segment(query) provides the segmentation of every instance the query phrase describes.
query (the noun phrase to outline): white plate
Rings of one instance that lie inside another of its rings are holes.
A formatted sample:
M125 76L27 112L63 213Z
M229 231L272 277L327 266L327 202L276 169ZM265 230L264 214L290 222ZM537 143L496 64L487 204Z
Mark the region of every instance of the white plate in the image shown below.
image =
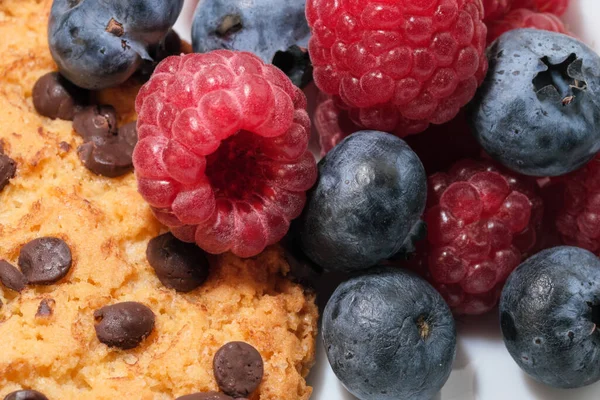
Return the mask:
M600 400L600 383L582 389L568 390L551 389L535 382L522 373L505 349L500 333L497 314L492 313L478 318L467 318L457 321L458 333L458 344L457 355L451 376L436 400ZM600 0L571 0L571 5L565 17L569 29L600 53ZM328 363L319 337L318 346L317 362L309 377L309 382L314 388L312 400L344 400L357 399L344 389L333 373ZM186 0L185 8L176 28L182 37L189 41L192 15L197 0Z

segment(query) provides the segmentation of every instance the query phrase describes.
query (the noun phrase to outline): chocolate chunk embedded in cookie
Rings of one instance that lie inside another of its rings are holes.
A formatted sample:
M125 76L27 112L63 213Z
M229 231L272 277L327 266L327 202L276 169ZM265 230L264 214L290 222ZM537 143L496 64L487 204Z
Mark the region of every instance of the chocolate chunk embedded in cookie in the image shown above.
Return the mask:
M252 346L244 342L229 342L220 348L215 355L213 363L215 376L218 386L223 392L236 398L245 397L249 395L257 389L263 377L264 367L262 358L259 352Z
M148 337L154 328L155 320L155 314L146 306L137 302L124 302L106 306L94 312L94 317L96 321L95 330L99 341L111 347L118 347L125 350L137 347L144 339Z
M21 270L30 284L48 285L56 282L66 276L70 269L72 264L72 256L69 246L61 239L53 237L43 237L31 241L21 248L18 263Z

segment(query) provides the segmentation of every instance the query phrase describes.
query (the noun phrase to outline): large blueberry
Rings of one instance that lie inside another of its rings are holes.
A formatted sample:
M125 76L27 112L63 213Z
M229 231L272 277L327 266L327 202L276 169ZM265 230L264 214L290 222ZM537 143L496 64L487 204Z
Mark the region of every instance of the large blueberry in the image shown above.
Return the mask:
M99 89L118 85L128 79L138 68L144 60L150 60L149 52L155 47L159 45L175 22L183 6L183 0L131 0L127 1L115 0L54 0L51 11L48 29L48 36L50 51L62 75L77 85L89 89Z
M298 47L307 47L310 32L305 15L305 0L202 0L195 11L192 29L192 44L195 52L206 52L218 49L226 49L252 52L268 63L273 62L291 76L297 85L305 84L310 71L307 52L301 52Z
M442 298L426 281L411 273L396 268L377 268L364 275L355 277L341 284L336 290L325 307L322 325L323 340L329 361L334 372L347 389L361 400L430 400L441 388L449 377L456 349L456 332L453 318L450 310Z
M488 50L489 70L486 78L469 107L470 119L477 140L492 157L514 171L531 176L559 176L579 168L594 157L600 149L600 58L588 47L576 39L562 34L547 31L530 29L520 29L508 32L495 41Z
M600 380L600 260L589 251L574 247L555 247L541 252L525 261L510 276L502 293L500 303L501 325L505 344L512 357L523 370L538 381L557 388L574 388L587 385Z
M423 166L415 153L400 139L390 134L374 131L360 131L346 138L324 157L319 164L319 177L316 185L308 194L304 212L296 227L299 231L302 249L315 263L328 270L349 271L364 269L375 265L382 260L390 257L402 249L424 210L426 199L426 178Z

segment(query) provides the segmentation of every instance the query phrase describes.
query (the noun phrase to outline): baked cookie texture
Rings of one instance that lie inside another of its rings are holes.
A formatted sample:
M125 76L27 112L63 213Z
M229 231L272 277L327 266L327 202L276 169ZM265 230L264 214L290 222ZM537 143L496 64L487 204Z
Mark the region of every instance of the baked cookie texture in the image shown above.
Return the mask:
M21 388L38 390L51 399L169 399L199 391L218 390L212 370L213 356L222 345L231 341L246 341L259 350L265 362L264 379L250 400L309 399L312 390L304 380L314 359L317 313L313 295L284 276L289 270L280 248L274 246L255 258L244 260L228 255L212 258L209 279L191 293L178 293L161 285L145 257L148 240L164 231L137 192L133 173L117 178L106 178L94 175L83 166L75 151L83 140L74 133L71 121L51 120L37 114L32 104L31 91L38 77L56 68L47 49L46 29L51 0L1 0L0 5L0 135L5 153L17 162L17 175L0 194L0 257L16 265L20 248L30 240L44 236L60 237L70 246L73 256L73 265L68 275L59 282L48 286L29 286L19 294L0 285L0 397ZM155 331L137 348L127 351L111 348L99 342L95 334L93 313L97 308L123 301L138 301L150 307L156 315ZM130 82L122 87L99 93L100 103L112 104L117 109L121 124L135 120L134 99L140 85ZM42 301L53 309L50 316L36 315Z

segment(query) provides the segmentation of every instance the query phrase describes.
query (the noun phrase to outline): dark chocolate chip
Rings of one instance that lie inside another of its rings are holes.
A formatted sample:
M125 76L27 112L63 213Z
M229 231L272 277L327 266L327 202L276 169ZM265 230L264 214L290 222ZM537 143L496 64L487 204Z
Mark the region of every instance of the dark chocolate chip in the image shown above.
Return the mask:
M94 317L96 321L95 330L99 341L109 346L124 349L131 349L136 347L146 338L150 335L154 327L155 321L155 315L148 307L143 304L136 302L123 302L112 305L106 306L94 312Z
M152 239L149 241L146 253L149 264L153 267L158 278L167 287L172 288L180 292L188 292L203 284L208 277L209 265L205 252L195 244L182 242L176 238L170 233L166 233Z
M43 299L40 303L37 310L36 315L36 317L48 317L52 315L55 303L55 299Z
M307 287L316 288L319 281L322 276L323 272L322 268L311 261L302 251L296 240L289 234L280 242L280 243L284 250L284 256L290 267L290 277L295 281Z
M137 141L137 134L135 122L124 125L118 130L118 134L104 138L98 137L92 140L87 141L78 148L78 154L85 167L95 174L110 177L117 177L125 174L129 172L133 169L132 154Z
M34 390L20 390L13 392L4 397L4 400L49 400L46 396L39 392Z
M73 120L75 114L82 109L83 105L88 102L89 92L74 85L55 71L42 76L34 85L32 94L34 107L40 115L54 119Z
M190 394L178 397L176 400L233 400L233 398L222 393L211 391L212 392L207 392Z
M0 282L5 286L10 289L15 291L20 292L25 288L27 281L24 275L15 267L6 261L4 260L0 260Z
M0 154L0 190L1 192L4 188L15 175L16 171L16 165L15 161L11 159L8 155L4 154Z
M263 361L259 352L252 346L244 342L229 342L220 348L215 355L213 361L213 366L215 378L220 389L226 394L235 398L246 397L257 389L263 377Z
M89 106L76 113L73 120L73 127L76 133L83 137L85 141L103 139L118 134L117 123L117 117L116 110L111 105L102 105L98 106Z
M43 237L31 241L22 247L19 255L18 264L27 279L28 283L33 284L48 285L56 282L66 276L70 269L72 264L72 255L69 247L62 239L51 237Z
M59 147L63 152L67 152L71 150L71 145L68 143L64 141L62 141L59 143Z

